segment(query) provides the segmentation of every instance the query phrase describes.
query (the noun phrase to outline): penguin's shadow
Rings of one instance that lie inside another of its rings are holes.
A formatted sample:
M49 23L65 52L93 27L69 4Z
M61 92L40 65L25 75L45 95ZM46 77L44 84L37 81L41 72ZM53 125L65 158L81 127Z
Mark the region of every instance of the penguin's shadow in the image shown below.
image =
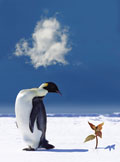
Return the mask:
M57 149L45 150L41 150L43 149L37 151L41 151L54 152L61 152L59 153L64 152L68 153L73 152L88 152L88 149Z

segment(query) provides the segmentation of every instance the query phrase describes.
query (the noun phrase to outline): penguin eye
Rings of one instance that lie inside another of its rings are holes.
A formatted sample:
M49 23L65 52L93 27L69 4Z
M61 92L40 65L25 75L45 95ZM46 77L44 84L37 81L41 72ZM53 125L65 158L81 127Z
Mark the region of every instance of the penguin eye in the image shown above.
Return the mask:
M54 90L58 89L56 85L52 84L50 85L50 89L54 91Z

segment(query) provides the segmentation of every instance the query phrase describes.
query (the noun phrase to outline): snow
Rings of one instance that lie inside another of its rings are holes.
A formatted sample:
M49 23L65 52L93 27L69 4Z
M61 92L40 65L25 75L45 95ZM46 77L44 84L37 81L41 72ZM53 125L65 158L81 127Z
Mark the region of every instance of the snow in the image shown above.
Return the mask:
M21 150L27 146L22 139L21 134L17 128L15 122L15 117L10 116L10 117L1 116L0 119L0 161L3 162L33 162L37 161L44 162L97 162L120 162L120 117L118 112L112 116L113 117L100 115L92 116L88 116L62 115L48 115L47 132L47 138L51 144L55 145L55 149L51 150L44 150L44 149L36 151L29 152ZM103 134L103 138L99 139L98 150L94 149L95 147L95 140L84 143L84 139L89 135L93 133L93 130L88 126L88 121L96 125L104 121L103 131L102 129ZM115 149L111 148L111 152L109 149L112 145L115 145ZM104 149L107 147L108 149Z

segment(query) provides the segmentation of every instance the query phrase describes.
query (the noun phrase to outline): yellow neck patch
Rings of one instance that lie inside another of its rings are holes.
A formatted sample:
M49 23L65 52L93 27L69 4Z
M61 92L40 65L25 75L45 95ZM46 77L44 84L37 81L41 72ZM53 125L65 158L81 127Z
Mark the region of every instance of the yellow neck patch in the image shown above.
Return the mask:
M47 87L48 85L48 83L44 83L44 85L42 86Z

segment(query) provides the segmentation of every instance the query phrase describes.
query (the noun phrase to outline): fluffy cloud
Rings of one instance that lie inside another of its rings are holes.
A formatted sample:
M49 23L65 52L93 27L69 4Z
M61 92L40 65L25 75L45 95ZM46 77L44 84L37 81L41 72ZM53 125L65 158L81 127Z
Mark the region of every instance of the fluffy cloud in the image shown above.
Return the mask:
M14 54L17 56L27 56L30 58L32 65L36 68L41 67L39 66L44 66L44 67L58 63L65 64L69 63L65 60L65 56L71 49L72 48L68 46L68 36L67 34L68 32L66 28L62 28L59 21L55 18L48 18L50 19L45 19L38 22L36 26L32 35L32 38L30 42L28 40L22 39L16 44L16 48Z

